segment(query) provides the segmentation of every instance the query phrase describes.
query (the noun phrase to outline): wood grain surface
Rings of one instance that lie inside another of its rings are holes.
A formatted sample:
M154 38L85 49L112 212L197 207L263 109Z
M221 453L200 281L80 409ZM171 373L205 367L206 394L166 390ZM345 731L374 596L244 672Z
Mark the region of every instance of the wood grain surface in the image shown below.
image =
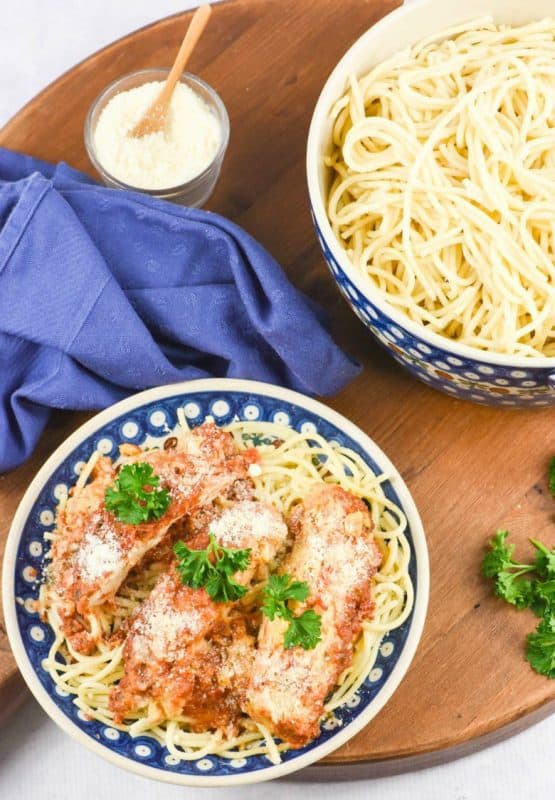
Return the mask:
M395 462L409 485L422 516L430 549L432 589L427 625L413 665L391 702L365 730L326 760L328 766L358 762L357 770L385 773L435 763L522 728L554 708L555 684L533 673L523 658L524 636L534 623L527 612L519 614L491 597L491 588L480 578L478 569L485 541L498 526L508 526L524 548L527 535L541 535L553 543L555 505L546 492L545 475L548 458L555 449L553 409L521 411L485 408L443 396L412 378L384 354L341 299L323 261L310 221L304 169L305 145L311 113L323 82L341 55L360 34L399 3L394 0L232 0L214 7L214 15L189 67L215 87L225 101L231 118L232 139L219 184L209 207L241 224L279 259L293 282L329 309L338 341L364 364L364 374L328 403L366 431ZM52 161L62 160L93 174L83 146L83 122L91 101L109 81L135 68L169 66L181 41L188 14L171 17L126 37L76 66L27 105L0 132L0 144ZM43 460L86 417L69 413L54 415L32 459L18 470L0 477L0 548L21 495ZM0 706L16 697L15 665L0 634Z

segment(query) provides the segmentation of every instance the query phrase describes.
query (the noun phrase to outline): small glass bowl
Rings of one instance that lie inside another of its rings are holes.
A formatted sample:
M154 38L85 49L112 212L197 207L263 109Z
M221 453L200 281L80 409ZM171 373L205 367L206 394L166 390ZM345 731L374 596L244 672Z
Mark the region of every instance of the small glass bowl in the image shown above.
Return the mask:
M146 189L126 184L109 173L98 159L94 143L94 132L100 114L109 101L120 92L134 88L148 82L157 81L165 81L170 69L150 68L127 74L110 83L92 103L86 118L84 132L85 145L89 158L106 185L115 188L141 192L148 195L192 207L202 207L212 193L219 176L224 156L229 142L230 128L229 118L224 103L213 88L196 76L184 72L179 80L188 86L206 102L216 116L220 124L222 136L221 144L213 160L205 170L189 181L180 185L161 189Z

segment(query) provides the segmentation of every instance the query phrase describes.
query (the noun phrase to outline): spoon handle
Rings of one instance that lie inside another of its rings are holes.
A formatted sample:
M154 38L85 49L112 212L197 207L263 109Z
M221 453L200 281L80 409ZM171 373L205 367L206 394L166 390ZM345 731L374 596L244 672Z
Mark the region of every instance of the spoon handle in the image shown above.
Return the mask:
M212 10L210 5L206 4L198 7L194 14L168 77L157 102L164 105L169 104L172 95L176 84L184 70L185 65L203 32L204 29L210 17Z

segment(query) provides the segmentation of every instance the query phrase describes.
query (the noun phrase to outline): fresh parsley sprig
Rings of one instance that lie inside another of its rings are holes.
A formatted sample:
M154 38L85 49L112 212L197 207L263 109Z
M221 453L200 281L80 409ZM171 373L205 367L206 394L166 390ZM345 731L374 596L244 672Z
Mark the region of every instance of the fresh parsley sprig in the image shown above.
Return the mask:
M227 602L239 600L247 593L247 587L237 582L233 576L237 572L244 571L250 563L251 548L241 549L227 548L217 543L214 535L210 533L208 548L201 550L190 549L182 540L174 543L174 551L177 561L176 567L183 584L196 588L204 587L212 599L217 602ZM313 649L321 638L321 616L311 609L306 610L296 617L286 604L290 599L302 602L308 598L309 588L306 582L297 581L288 575L271 575L263 593L262 613L271 620L277 617L286 620L289 624L284 636L284 648L289 649L295 646L300 646L304 649Z
M309 588L306 582L298 581L286 573L282 575L271 575L263 592L264 602L261 608L262 613L272 621L276 616L290 623L284 635L284 648L289 649L295 646L300 646L306 650L313 649L321 639L321 616L312 609L305 610L302 614L295 616L287 604L290 599L302 602L308 598Z
M521 577L525 574L534 571L534 565L528 564L520 564L513 559L515 545L504 543L509 533L505 530L498 530L494 538L489 542L490 550L485 556L482 562L482 572L486 577L495 578L495 592L497 596L514 605L518 608L525 608L529 606L532 592L532 583L530 579Z
M487 577L495 579L495 592L497 596L519 609L529 608L541 619L535 631L527 636L527 658L534 670L551 678L555 678L555 547L550 550L540 541L533 539L529 540L536 550L534 562L525 564L513 560L514 544L506 544L507 531L499 530L494 538L489 543L490 549L482 561L482 573Z
M170 494L168 490L159 487L160 480L148 463L138 463L123 465L113 485L107 488L105 495L105 507L110 511L122 522L134 525L158 519L165 513L170 503Z
M535 556L534 567L536 573L543 579L548 579L555 578L555 548L549 550L544 544L539 541L531 538L530 541L537 551Z
M555 678L555 614L552 612L543 617L537 627L535 632L529 634L527 638L527 657L531 665L536 672L551 678Z
M173 549L177 559L177 570L183 584L196 588L204 587L211 598L218 602L236 601L245 595L247 591L247 587L238 583L233 576L236 572L244 571L249 565L251 548L241 549L227 548L217 543L214 535L210 533L208 548L201 550L190 549L183 541L176 542Z
M548 485L550 493L555 497L555 455L551 460L549 465L548 472Z
M534 559L531 563L519 563L513 557L515 545L506 543L508 532L504 530L498 530L495 536L489 543L489 550L483 559L481 568L484 575L495 580L495 591L496 595L519 609L529 608L540 620L534 632L528 635L526 655L530 664L535 671L550 678L555 678L555 547L550 549L538 539L529 539L536 551ZM555 498L555 456L550 462L548 472L548 489Z

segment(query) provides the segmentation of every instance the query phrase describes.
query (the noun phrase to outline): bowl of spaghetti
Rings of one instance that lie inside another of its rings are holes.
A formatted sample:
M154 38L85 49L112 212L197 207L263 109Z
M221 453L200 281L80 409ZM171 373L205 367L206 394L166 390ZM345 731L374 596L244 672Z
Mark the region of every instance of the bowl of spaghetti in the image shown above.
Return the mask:
M229 379L208 379L152 389L125 400L91 418L52 454L30 485L16 513L7 542L3 570L3 604L9 641L24 679L43 708L66 733L114 763L144 776L184 785L223 785L267 780L298 770L338 748L370 721L392 695L410 665L422 631L427 606L429 578L426 542L416 507L400 475L379 448L351 422L315 400L273 385Z
M396 360L425 382L456 397L501 406L543 406L555 404L555 240L552 227L555 196L555 21L550 0L520 3L443 0L420 0L390 13L353 44L329 76L314 110L307 144L307 174L312 214L323 253L339 288L359 318Z

